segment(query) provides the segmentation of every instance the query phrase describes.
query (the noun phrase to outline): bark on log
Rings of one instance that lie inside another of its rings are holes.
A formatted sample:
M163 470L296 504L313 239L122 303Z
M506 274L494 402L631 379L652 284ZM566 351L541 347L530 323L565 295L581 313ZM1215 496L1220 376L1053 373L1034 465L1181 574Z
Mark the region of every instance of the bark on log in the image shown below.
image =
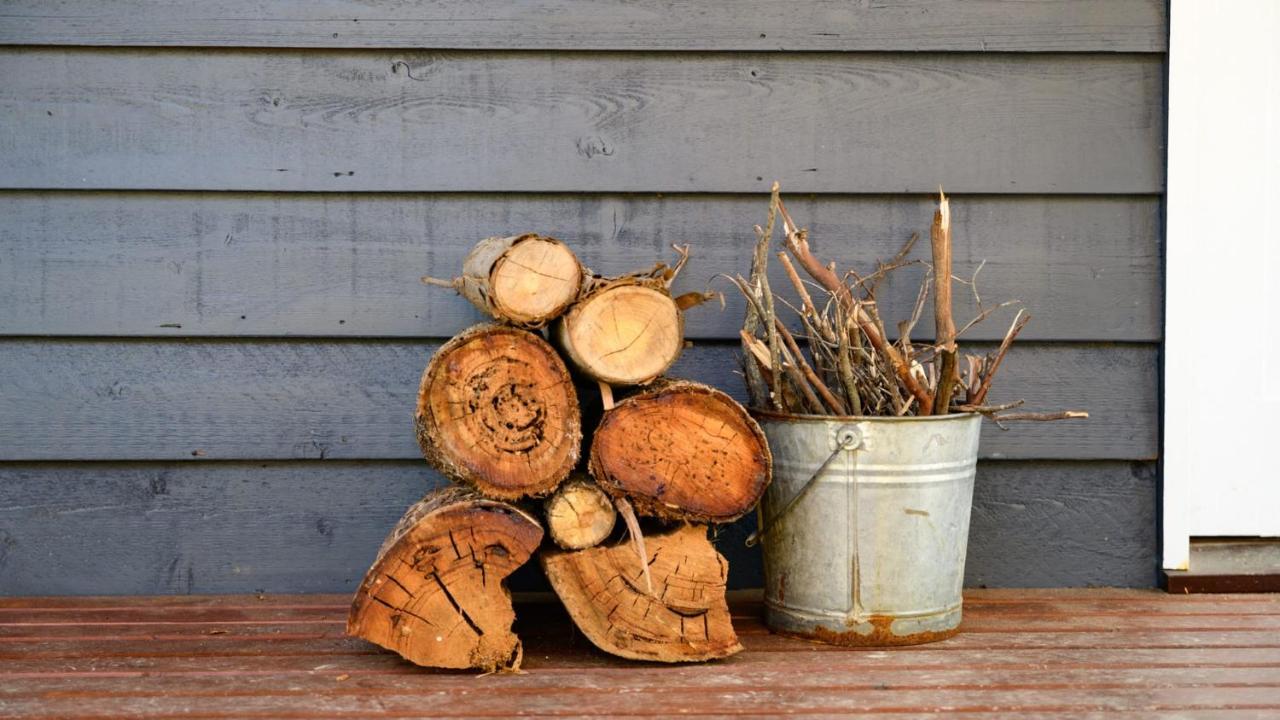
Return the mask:
M726 657L742 649L734 632L725 599L727 563L707 539L707 527L700 525L682 525L670 530L645 535L653 586L652 594L646 591L640 559L629 542L577 551L544 550L539 557L548 579L579 629L601 650L624 658L665 662L691 662Z
M546 525L549 536L560 547L569 550L580 550L596 546L605 540L613 530L617 514L610 498L595 484L584 477L575 477L562 484L545 503Z
M457 281L458 291L478 308L497 319L528 328L539 328L563 314L578 296L586 275L575 255L565 244L553 238L532 234L508 237L493 237L480 241L464 260L463 274Z
M675 362L683 348L683 314L662 283L629 277L606 283L584 295L553 327L553 335L566 357L581 371L592 378L607 383L621 385L646 384L661 375Z
M419 665L446 668L473 668L486 671L519 667L521 643L511 630L514 614L504 579L533 555L542 539L542 529L533 517L510 505L486 499L467 489L455 486L433 492L410 508L387 538L355 596L348 619L347 634L373 642Z
M418 441L427 460L444 474L493 498L508 500L548 494L567 477L581 455L580 412L573 383L562 360L545 340L531 332L498 325L479 325L462 332L439 349L426 368L420 385L415 420Z
M638 514L665 518L722 523L737 519L757 503L771 479L771 457L764 434L754 420L729 395L707 386L685 381L663 381L624 400L606 413L592 440L589 468L600 487L612 496L630 499Z

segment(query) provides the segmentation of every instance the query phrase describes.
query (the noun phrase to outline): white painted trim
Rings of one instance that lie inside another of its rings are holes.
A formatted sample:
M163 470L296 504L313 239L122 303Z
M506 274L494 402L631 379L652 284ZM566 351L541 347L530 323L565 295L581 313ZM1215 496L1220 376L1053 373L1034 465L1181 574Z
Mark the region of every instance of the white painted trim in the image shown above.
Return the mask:
M1280 223L1275 220L1280 189L1280 2L1273 0L1231 0L1209 4L1200 0L1173 0L1170 20L1165 349L1163 567L1187 569L1190 537L1209 535L1280 535L1280 486L1272 459L1280 458L1280 436L1274 428L1280 417L1280 283L1273 278L1280 270ZM1231 371L1224 370L1224 356L1230 357Z

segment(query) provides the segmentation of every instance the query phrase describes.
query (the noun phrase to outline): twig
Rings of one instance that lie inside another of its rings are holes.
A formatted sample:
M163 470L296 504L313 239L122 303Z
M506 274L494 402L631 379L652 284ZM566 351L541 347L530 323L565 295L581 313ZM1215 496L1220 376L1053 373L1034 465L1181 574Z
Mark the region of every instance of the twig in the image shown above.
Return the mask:
M804 409L813 414L822 414L826 411L821 401L799 367L799 361L795 359L787 346L783 345L780 350L783 371L790 380L794 387L799 390L805 402ZM779 325L779 330L785 329Z
M745 297L750 301L743 325L745 344L748 337L752 337L762 321L763 312L756 302L753 288L759 288L760 279L767 272L767 244L758 236L752 259L749 286L739 288ZM772 383L767 383L760 369L756 363L747 360L744 364L744 373L753 404L759 407L766 407L772 403L770 398ZM744 349L750 350L749 346L744 344Z
M991 385L992 380L1011 344L1022 329L1031 318L1024 310L1020 309L1003 339L997 352L989 367L985 369L981 382L970 403L976 405L981 405L985 399Z
M794 288L801 299L802 314L808 314L812 319L815 325L823 334L824 338L830 342L834 342L833 334L817 310L807 289L796 271L792 262L785 252L778 252L777 256Z
M795 359L795 363L809 384L821 396L826 405L825 409L819 402L819 414L825 410L842 415L846 414L845 406L832 393L817 375L805 359L793 336L780 321L775 319L778 332L792 355Z
M1052 421L1068 419L1088 419L1089 413L1085 411L1062 411L1051 413L1012 413L1001 415L991 415L992 419L1002 422L1015 421Z
M775 181L772 185L770 207L766 224L758 239L756 253L761 271L756 281L763 300L763 308L765 315L762 319L766 332L772 366L775 370L774 375L774 383L771 389L770 398L775 410L783 410L783 400L781 396L781 351L779 339L776 329L776 318L773 299L766 273L768 246L771 239L778 209L781 204L779 183Z
M911 376L909 367L894 347L890 345L872 323L866 313L856 304L848 287L844 285L830 268L822 265L810 252L804 230L787 230L786 247L805 270L843 305L877 351L887 358L893 370L902 383L919 402L922 414L929 414L932 408L932 396ZM783 217L785 228L795 228L783 205L779 200L778 209Z
M940 189L939 203L931 229L931 239L934 270L934 300L937 348L940 360L933 409L934 414L948 414L958 372L956 357L956 332L952 310L951 278L952 256L949 202Z
M462 284L462 278L444 279L436 278L429 276L424 276L419 279L424 284L453 289L457 290Z
M851 328L845 318L843 313L838 311L838 317L840 324L840 329L838 334L837 359L837 372L845 392L846 398L854 415L862 415L863 407L855 376L853 371L852 352L849 342Z
M967 412L983 414L991 414L1022 406L1026 402L1020 399L1019 400L999 405L985 406L966 404L958 405L955 409L961 412Z
M615 505L619 513L623 518L639 559L648 595L653 598L653 589L645 543L634 508L626 498L620 497L615 500Z
M672 285L677 277L688 262L690 255L690 245L686 244L682 246L672 244L672 248L680 256L675 265L675 266L666 271L664 280L665 284L668 288Z
M983 310L955 334L957 338L961 336L975 325L981 322L999 310L1014 305L1020 304L1021 300L1008 300L997 305Z
M919 233L913 233L895 255L889 263L879 263L876 271L860 282L869 296L874 296L880 282L893 270L913 264L912 262L904 262L906 257L913 248L919 237Z

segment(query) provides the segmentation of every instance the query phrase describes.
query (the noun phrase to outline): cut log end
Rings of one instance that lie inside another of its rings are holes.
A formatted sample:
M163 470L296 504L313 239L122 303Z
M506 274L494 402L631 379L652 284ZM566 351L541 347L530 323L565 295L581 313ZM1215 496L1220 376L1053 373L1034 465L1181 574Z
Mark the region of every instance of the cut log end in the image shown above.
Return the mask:
M580 413L576 393L565 365L549 344L532 332L495 325L474 326L447 343L434 355L422 378L415 417L418 439L426 458L444 474L499 500L545 495L555 489L578 462L581 440Z
M579 550L593 547L601 543L612 533L616 520L617 513L610 498L591 481L580 478L567 481L546 501L545 508L547 531L551 538L559 547L570 550Z
M578 628L599 648L611 654L630 659L665 662L695 662L731 656L742 649L733 628L725 598L727 563L709 542L705 525L682 525L674 529L646 535L649 568L654 588L651 594L645 587L641 563L630 543L573 551L544 550L539 557L547 576Z
M675 302L665 291L642 283L624 282L604 287L578 302L557 324L555 335L566 356L583 372L596 380L618 385L644 384L659 376L674 363L683 348L683 318Z
M592 441L590 466L593 477L610 496L628 498L639 514L664 518L722 523L737 519L757 503L771 479L771 457L763 432L743 408L724 392L696 383L669 380L626 399L606 413Z
M535 236L513 245L494 264L490 277L491 300L501 316L519 324L540 325L562 314L577 297L584 273L576 257L563 243L547 238Z
M517 667L521 653L520 641L510 630L515 615L503 580L533 555L542 539L542 530L535 519L517 508L480 497L473 492L456 486L434 492L410 508L387 539L354 598L347 624L347 634L368 640L422 666L490 671Z
M534 234L488 238L478 243L465 260L458 288L461 294L480 309L499 320L527 328L539 328L563 314L577 298L581 290L585 275L584 270L574 254L565 244L555 239Z

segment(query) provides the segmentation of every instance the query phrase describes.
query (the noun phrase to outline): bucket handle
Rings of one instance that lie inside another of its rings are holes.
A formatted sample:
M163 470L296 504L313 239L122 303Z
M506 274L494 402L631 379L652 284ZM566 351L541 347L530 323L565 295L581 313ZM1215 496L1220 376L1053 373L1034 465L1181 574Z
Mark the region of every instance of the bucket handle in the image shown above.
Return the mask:
M829 456L805 483L797 494L773 517L762 523L760 527L746 538L745 547L753 547L777 525L807 494L823 474L843 450L856 450L862 445L862 435L856 426L843 426L837 432L835 438L836 446Z

